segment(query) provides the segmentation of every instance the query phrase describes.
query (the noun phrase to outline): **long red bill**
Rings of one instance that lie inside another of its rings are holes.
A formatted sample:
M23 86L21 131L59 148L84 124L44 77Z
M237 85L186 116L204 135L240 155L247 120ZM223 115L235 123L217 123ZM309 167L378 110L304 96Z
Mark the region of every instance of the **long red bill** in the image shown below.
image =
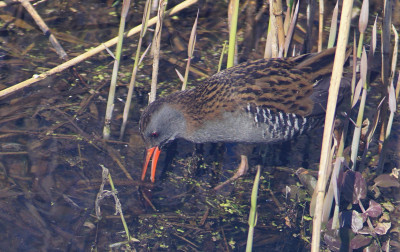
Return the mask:
M145 177L150 159L152 159L151 173L151 177L150 178L153 183L155 182L155 178L156 168L159 156L161 152L161 151L158 146L148 149L147 152L146 158L142 171L142 176L141 178L142 182L145 178Z

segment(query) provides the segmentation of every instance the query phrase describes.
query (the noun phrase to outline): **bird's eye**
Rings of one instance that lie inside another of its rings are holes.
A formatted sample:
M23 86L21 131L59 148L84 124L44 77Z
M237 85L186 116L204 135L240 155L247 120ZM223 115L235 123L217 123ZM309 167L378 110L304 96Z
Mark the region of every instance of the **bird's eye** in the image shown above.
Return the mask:
M155 138L159 136L158 132L152 132L150 135L150 136Z

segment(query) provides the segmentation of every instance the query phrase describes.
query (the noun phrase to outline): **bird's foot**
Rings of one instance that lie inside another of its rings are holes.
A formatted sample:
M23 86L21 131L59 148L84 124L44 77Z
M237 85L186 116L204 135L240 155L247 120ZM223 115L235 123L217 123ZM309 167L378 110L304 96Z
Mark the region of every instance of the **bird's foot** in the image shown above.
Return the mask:
M241 162L235 174L229 179L215 187L214 186L214 190L219 190L224 186L236 180L243 175L247 173L248 169L248 159L246 155L241 155Z

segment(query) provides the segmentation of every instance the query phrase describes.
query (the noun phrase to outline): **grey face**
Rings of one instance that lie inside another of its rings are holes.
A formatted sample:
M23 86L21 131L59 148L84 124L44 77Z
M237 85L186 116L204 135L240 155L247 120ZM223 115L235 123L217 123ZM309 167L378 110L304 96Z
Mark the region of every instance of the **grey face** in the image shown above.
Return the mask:
M166 103L154 102L144 111L140 120L140 132L147 146L148 147L161 146L171 141L184 135L185 129L185 120L183 114L179 111Z

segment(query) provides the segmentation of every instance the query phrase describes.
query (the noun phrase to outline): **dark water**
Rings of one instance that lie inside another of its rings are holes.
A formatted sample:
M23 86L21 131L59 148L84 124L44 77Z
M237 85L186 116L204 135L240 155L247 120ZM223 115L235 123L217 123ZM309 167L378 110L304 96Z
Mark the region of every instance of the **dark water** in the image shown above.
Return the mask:
M3 231L0 237L0 248L12 251L87 251L93 249L103 251L114 245L114 250L122 250L126 245L115 245L127 239L119 216L115 214L114 199L110 197L101 202L101 219L96 219L95 202L102 180L101 164L109 169L116 188L130 235L138 240L130 245L137 250L196 251L243 251L246 245L251 188L257 164L262 164L262 181L260 185L258 203L258 220L253 244L256 251L303 251L309 248L311 221L308 217L309 195L302 190L294 171L300 167L315 169L319 161L322 129L318 129L309 134L286 143L264 146L209 144L199 146L183 141L177 141L164 150L161 157L155 184L139 181L145 148L138 132L138 122L141 110L146 106L151 73L151 60L148 56L139 71L128 128L123 141L117 140L138 37L125 38L112 125L112 141L102 141L102 130L113 60L105 51L75 66L75 70L66 70L0 100L0 226ZM164 95L180 89L180 82L174 69L184 72L187 42L198 7L200 12L196 49L193 66L199 73L191 73L189 86L193 86L205 76L215 73L223 43L227 38L225 2L204 1L183 11L171 19L166 19L163 30L159 94ZM6 88L63 63L48 41L25 10L17 4L0 8L0 88ZM70 1L41 1L35 7L71 58L116 36L118 29L121 4L112 8L112 1ZM213 188L233 175L240 162L239 155L248 153L250 169L246 176L216 192ZM261 55L264 42L259 39L265 33L266 25L259 21L254 32L254 51L240 50L241 61ZM399 165L398 117L397 116L385 172ZM127 29L141 23L143 3L135 2L127 21ZM151 40L150 32L145 39L143 51ZM268 17L265 13L260 19L265 23ZM178 3L169 2L168 8ZM108 183L104 189L110 190Z

